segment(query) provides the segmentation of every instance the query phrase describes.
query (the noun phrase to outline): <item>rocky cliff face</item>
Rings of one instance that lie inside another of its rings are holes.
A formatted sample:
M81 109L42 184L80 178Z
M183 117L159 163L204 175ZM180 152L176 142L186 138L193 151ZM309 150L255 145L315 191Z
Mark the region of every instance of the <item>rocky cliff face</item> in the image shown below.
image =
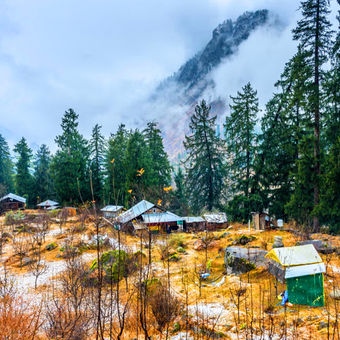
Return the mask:
M209 80L206 79L206 76L225 59L229 57L236 52L239 45L248 38L252 31L268 22L269 13L268 10L260 10L253 12L246 12L235 21L227 20L215 28L212 34L212 38L204 48L180 68L168 81L173 81L182 86L188 92L192 92L189 100L199 97L200 93L209 85ZM162 86L166 85L166 81Z

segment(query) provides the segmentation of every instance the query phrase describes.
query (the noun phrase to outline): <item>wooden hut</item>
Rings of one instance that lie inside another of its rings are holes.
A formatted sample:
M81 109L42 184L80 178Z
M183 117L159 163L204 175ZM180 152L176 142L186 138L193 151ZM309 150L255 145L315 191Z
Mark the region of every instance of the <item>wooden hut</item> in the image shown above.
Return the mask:
M226 214L222 212L217 212L215 213L207 213L203 215L204 218L206 222L206 227L208 230L212 230L225 228L228 226L228 222Z
M144 221L142 216L148 214L162 213L164 210L163 208L145 200L142 200L128 210L119 215L117 219L122 226L122 230L130 231L135 229L134 224L138 225Z
M201 231L205 230L206 226L206 222L207 223L205 219L199 216L186 216L188 217L183 217L183 230L186 231Z
M0 212L4 212L14 210L21 210L25 209L26 203L26 199L17 195L10 193L0 198Z
M51 200L47 200L43 202L42 202L36 206L40 209L48 210L57 209L59 205L59 203Z
M155 213L143 214L142 216L143 220L143 224L147 226L150 232L151 231L157 233L162 231L165 232L170 232L174 230L179 230L177 229L183 230L183 218L182 218L175 214L170 212L162 212L160 213Z
M264 212L261 213L257 212L253 212L252 215L253 225L255 230L266 230L271 228L270 219L270 215Z
M123 206L113 205L108 205L101 209L101 210L103 213L104 217L109 218L116 218L123 210Z

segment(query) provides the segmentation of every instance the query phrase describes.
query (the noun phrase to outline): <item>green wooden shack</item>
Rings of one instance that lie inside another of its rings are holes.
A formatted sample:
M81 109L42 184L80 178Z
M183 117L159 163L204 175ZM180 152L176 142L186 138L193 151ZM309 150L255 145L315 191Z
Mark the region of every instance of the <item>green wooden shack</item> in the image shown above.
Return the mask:
M324 306L324 278L325 266L320 256L313 245L311 244L302 246L275 248L271 250L266 256L270 262L269 267L269 271L277 277L281 281L285 281L287 285L288 297L290 303L295 304L314 306Z

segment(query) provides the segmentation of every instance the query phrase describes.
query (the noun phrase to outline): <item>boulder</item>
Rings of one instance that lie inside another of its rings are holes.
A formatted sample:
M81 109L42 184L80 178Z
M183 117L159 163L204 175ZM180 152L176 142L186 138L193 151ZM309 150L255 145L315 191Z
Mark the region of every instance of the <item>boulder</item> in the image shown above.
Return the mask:
M321 321L318 326L319 331L320 330L327 327L328 325L329 324L324 321Z
M274 242L272 248L277 248L284 247L283 240L282 242L282 237L280 236L274 236Z
M6 232L3 232L1 236L2 239L12 239L13 237L10 233Z
M235 238L235 239L232 244L235 245L245 245L250 242L251 242L257 238L255 237L250 235L250 236L245 235L241 235L241 236Z
M340 288L338 288L334 290L330 293L330 297L337 300L340 300Z
M268 253L264 250L251 248L233 247L227 247L225 251L225 264L227 272L230 270L233 273L237 274L244 273L256 268L257 265L262 266L266 264L265 255Z
M317 250L318 250L323 247L323 241L321 240L306 240L304 241L300 241L298 245L306 245L313 244L316 249Z
M193 249L198 251L204 249L204 246L201 240L196 240L198 241L195 241L193 245Z
M22 266L25 266L33 262L33 260L29 257L24 257L22 260Z

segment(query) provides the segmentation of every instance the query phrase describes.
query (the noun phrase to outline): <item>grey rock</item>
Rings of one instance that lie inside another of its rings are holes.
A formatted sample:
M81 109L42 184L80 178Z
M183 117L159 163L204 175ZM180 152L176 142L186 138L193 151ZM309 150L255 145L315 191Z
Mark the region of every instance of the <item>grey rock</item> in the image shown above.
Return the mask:
M329 324L324 321L321 321L318 326L318 328L319 330L327 327L328 325Z
M315 246L314 247L318 250L323 247L323 241L321 240L308 240L304 241L300 241L299 244L300 245L307 245L311 244Z
M284 247L283 240L282 242L282 237L280 236L274 236L274 242L272 248L277 248Z
M25 266L33 262L33 260L29 257L24 257L22 260L22 266Z
M178 72L174 75L174 79L179 83L191 88L196 85L214 68L220 64L223 59L233 54L238 46L249 37L250 33L260 26L265 24L268 20L269 14L268 10L259 10L254 12L246 12L237 18L238 19L234 22L230 19L217 26L212 33L212 38L201 52L198 53L181 67Z
M332 290L333 291L329 294L331 298L338 300L340 300L340 288L336 288L338 289Z

